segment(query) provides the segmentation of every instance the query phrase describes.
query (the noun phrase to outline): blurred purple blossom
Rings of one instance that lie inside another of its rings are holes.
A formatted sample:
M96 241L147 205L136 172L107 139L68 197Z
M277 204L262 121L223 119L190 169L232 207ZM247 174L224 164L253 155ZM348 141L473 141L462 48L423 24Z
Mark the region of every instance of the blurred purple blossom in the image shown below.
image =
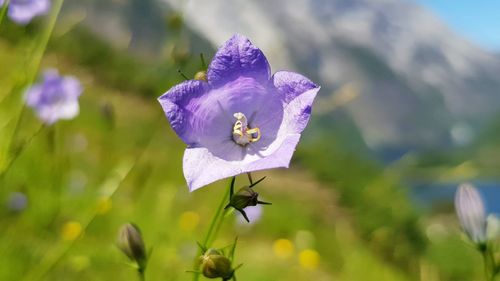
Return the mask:
M26 93L26 103L35 110L39 118L44 122L48 124L52 124L60 119L71 119L78 115L79 111L78 97L81 95L82 89L80 82L75 78L70 76L60 76L56 70L48 70L44 72L43 81L38 84L33 85Z
M465 182L458 187L455 198L455 208L461 225L463 229L472 241L476 243L485 243L487 236L486 225L487 227L486 218L486 214L484 204L480 194L474 186Z
M10 192L7 202L7 208L11 211L15 212L19 212L23 210L27 207L28 202L27 198L25 194L21 192L12 192L11 194Z
M42 15L47 14L49 10L51 5L49 0L10 0L8 11L8 15L10 19L19 24L24 25L28 24L32 19L34 17ZM0 7L4 4L5 0L0 0Z
M308 122L313 101L320 88L304 76L292 72L280 71L271 76L270 66L264 54L245 37L241 35L234 35L217 51L207 71L207 81L199 80L189 80L175 86L158 99L172 127L177 134L188 146L184 155L183 165L184 175L190 190L192 191L218 180L247 172L288 166L301 134Z
M249 222L247 222L241 213L237 212L236 215L237 219L237 223L244 225L253 224L254 224L259 221L263 214L263 206L261 205L257 205L255 206L251 206L244 208L244 210L249 219Z

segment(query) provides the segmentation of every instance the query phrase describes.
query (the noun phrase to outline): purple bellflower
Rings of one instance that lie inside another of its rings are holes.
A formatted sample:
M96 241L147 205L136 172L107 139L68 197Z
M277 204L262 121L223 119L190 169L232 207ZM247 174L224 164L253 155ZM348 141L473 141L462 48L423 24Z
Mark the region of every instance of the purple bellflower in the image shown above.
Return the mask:
M188 146L184 154L183 165L184 175L191 192L217 180L248 172L279 167L288 167L295 148L310 117L312 104L320 88L304 76L289 71L280 71L271 76L270 66L264 54L245 37L241 35L234 35L218 50L208 68L205 80L189 80L173 87L158 99L172 127L177 134Z
M461 226L470 239L475 243L480 244L485 243L487 239L487 224L485 207L481 196L475 187L465 182L458 187L455 198L455 207Z
M19 24L24 25L28 24L34 17L42 15L47 14L50 9L51 4L49 0L10 0L8 11L8 15L10 19ZM5 0L0 0L0 6L3 6Z
M56 70L47 70L44 73L42 82L34 85L26 92L26 103L35 110L39 118L45 123L50 125L61 119L71 119L78 115L79 109L78 98L82 92L82 88L80 83L76 78L69 76L60 76Z

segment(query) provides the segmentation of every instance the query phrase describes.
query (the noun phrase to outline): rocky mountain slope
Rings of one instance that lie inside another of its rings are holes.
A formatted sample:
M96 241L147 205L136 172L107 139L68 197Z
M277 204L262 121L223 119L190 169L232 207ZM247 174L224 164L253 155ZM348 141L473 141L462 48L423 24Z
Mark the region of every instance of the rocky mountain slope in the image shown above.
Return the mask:
M432 13L409 1L393 0L319 0L267 1L263 0L209 1L196 0L188 1L164 0L183 12L187 23L192 29L203 35L217 46L235 31L247 35L266 52L275 70L285 68L303 71L323 86L322 98L326 100L336 100L326 97L347 83L355 83L356 97L344 109L357 125L367 145L375 149L381 149L385 147L422 148L465 143L500 108L499 78L500 59L454 33Z
M320 112L324 117L315 119L320 130L330 130L355 125L364 143L375 151L398 155L408 151L466 144L472 140L500 109L500 78L500 57L482 49L454 33L432 13L412 2L401 0L281 0L274 1L258 0L249 1L243 0L226 1L222 0L153 0L141 1L140 9L136 8L138 0L124 1L87 1L87 24L95 30L117 41L130 40L131 47L146 46L148 52L161 52L163 43L173 36L162 23L173 13L181 13L188 34L193 34L190 47L198 50L210 43L215 47L235 33L242 33L263 49L271 63L273 70L288 69L304 73L322 86Z

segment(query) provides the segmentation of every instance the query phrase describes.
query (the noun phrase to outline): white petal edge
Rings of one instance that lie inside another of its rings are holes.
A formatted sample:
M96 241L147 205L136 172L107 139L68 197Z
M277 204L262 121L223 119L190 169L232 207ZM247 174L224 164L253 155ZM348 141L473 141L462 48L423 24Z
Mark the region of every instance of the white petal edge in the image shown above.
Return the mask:
M208 149L202 147L192 148L187 148L184 153L183 166L184 175L186 179L189 189L191 192L216 181L222 179L238 175L243 173L274 168L288 168L290 162L293 155L294 150L300 139L300 134L291 134L284 137L279 148L270 155L266 157L246 164L239 161L227 161L214 156Z

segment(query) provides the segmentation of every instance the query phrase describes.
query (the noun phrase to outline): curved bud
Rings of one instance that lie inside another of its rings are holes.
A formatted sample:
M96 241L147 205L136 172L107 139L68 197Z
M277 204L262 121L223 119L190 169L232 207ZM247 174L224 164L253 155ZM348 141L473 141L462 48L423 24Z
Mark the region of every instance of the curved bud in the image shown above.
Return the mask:
M131 223L127 223L122 225L119 232L117 243L118 247L122 250L122 252L126 255L132 260L136 262L140 269L144 269L147 262L147 258L146 254L145 245L143 241L141 233L138 227Z
M229 259L221 254L220 252L214 249L208 249L204 255L200 257L202 265L201 266L203 276L213 279L213 278L217 278L230 279L233 275L233 271L231 267L231 263Z
M463 229L472 241L478 244L484 244L486 241L486 219L484 203L478 191L472 184L464 183L458 187L455 198L455 209L461 225Z

